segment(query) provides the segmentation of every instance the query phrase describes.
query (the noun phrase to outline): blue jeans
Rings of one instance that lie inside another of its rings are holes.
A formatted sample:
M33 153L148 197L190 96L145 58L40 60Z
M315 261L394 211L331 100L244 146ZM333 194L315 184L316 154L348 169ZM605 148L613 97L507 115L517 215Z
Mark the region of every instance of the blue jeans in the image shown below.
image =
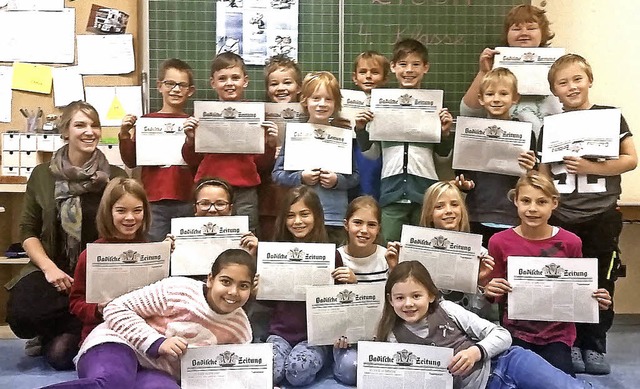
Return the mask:
M513 346L506 351L493 358L491 365L492 371L486 387L488 389L512 389L516 388L523 389L584 389L593 387L590 384L578 379L574 378L558 369L554 367L536 353L522 348L518 346Z
M171 228L171 218L190 217L194 216L194 205L192 204L176 200L162 200L158 201L150 202L151 214L151 225L148 233L150 242L158 242L163 241L170 232Z

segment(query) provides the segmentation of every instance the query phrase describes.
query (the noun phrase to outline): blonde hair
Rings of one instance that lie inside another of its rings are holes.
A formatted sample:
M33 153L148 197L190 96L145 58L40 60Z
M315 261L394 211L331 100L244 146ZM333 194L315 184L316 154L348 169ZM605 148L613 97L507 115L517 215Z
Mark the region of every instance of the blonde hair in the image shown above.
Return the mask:
M378 52L373 50L369 50L361 53L356 57L353 63L353 73L357 75L357 72L360 61L370 61L375 63L382 68L383 74L383 80L387 80L390 69L390 65L389 60Z
M577 64L586 74L590 82L594 81L593 72L591 66L585 58L577 54L573 54L569 53L571 54L566 54L560 57L554 62L549 70L548 75L548 82L551 90L554 91L554 85L555 79L557 72L564 68L573 64Z
M560 195L556 187L550 178L544 174L532 169L524 175L520 177L515 186L515 187L508 192L508 196L509 200L514 201L517 199L521 188L525 186L530 186L543 192L546 196L551 198L554 200L559 200Z
M101 128L101 125L99 115L96 109L90 104L83 101L79 100L71 103L64 107L58 123L58 128L63 138L68 140L71 122L74 116L78 112L83 112L92 122L91 126L95 128Z
M491 70L484 76L480 84L479 94L482 95L491 86L501 82L509 84L514 95L518 95L517 78L509 69L500 67Z
M505 17L503 35L505 43L507 43L507 37L511 26L520 24L533 22L537 23L541 31L541 41L540 46L543 47L548 46L550 41L554 38L555 34L550 30L550 23L546 15L546 11L537 7L530 5L520 5L512 8Z
M325 71L320 71L316 72L313 72L306 75L302 83L300 104L303 106L304 111L308 114L308 106L307 99L323 84L332 96L335 102L335 107L334 112L339 112L342 108L340 86L338 81L332 73Z
M113 240L117 235L117 230L114 225L112 209L115 203L125 194L129 194L139 200L143 203L143 226L137 230L135 240L143 240L146 236L151 223L151 216L149 203L146 192L141 184L136 180L132 178L116 177L108 183L103 193L98 210L96 222L99 236L103 238Z
M420 220L420 226L426 227L435 228L433 221L433 213L436 204L441 195L447 192L451 192L459 200L461 209L461 219L457 231L466 232L470 231L469 219L468 214L462 194L458 188L453 184L447 181L440 181L430 186L425 193L423 200L422 212Z

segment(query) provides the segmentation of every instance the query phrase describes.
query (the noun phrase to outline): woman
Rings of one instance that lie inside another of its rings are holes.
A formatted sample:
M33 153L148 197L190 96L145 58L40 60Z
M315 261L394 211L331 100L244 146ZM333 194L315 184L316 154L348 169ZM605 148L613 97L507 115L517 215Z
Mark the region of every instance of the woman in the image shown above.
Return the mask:
M18 276L7 285L10 293L7 309L7 320L12 331L20 338L36 338L27 342L25 351L30 355L36 355L39 346L48 363L57 370L74 369L72 359L77 353L81 327L80 321L69 313L68 295L73 281L72 276L78 257L88 242L92 242L98 238L95 220L98 207L104 188L110 179L117 176L127 177L123 170L109 164L105 156L97 147L101 134L100 120L97 111L88 103L77 101L68 105L63 111L59 125L61 134L68 143L57 151L50 162L43 163L34 168L27 184L20 226L22 244L30 260Z

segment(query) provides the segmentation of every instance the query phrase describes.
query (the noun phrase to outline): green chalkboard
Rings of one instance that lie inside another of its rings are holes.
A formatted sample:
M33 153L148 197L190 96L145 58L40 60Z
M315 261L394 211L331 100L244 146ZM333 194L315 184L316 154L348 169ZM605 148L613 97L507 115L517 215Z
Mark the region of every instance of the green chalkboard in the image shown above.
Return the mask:
M340 30L340 0L299 0L299 63L303 72L326 70L338 75L340 61L344 61L343 87L352 89L351 75L353 58L363 50L376 50L390 57L394 43L400 38L411 37L425 43L429 50L431 67L423 82L424 88L445 90L445 105L457 115L460 100L477 71L478 56L484 47L501 45L501 34L504 15L515 5L529 2L507 0L343 0L344 58L339 56ZM185 60L194 68L197 90L192 100L216 99L209 85L209 72L211 60L215 52L215 16L216 2L212 0L149 0L149 38L150 76L153 86L159 64L166 58L175 57ZM260 101L264 99L263 66L249 66L250 85L244 96L249 100ZM152 86L150 111L160 109L161 100ZM392 74L388 87L396 87Z

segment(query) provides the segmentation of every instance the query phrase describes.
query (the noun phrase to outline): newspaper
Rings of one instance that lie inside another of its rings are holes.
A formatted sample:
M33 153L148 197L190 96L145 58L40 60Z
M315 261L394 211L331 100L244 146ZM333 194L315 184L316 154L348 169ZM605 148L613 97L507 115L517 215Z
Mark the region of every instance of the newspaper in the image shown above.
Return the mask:
M265 111L263 103L219 101L194 101L194 116L200 121L195 134L195 151L201 153L231 153L262 154L265 150L265 134L261 124L264 120Z
M242 236L249 231L248 216L212 216L210 217L197 217L175 218L171 219L171 233L175 238L175 247L171 257L171 275L206 275L210 273L212 264L219 254L230 248L240 248L240 241Z
M509 256L507 263L507 279L513 289L508 295L508 319L523 320L596 323L599 319L598 301L591 296L598 288L598 262L595 258L521 257Z
M316 286L307 288L306 301L308 343L312 345L332 345L340 336L346 336L351 343L361 340L370 340L374 339L377 325L380 319L385 300L384 283L367 283L365 284L345 284L325 286Z
M376 116L369 124L370 140L436 143L441 142L441 123L438 112L442 107L443 95L443 90L403 89L382 89L376 88L371 91L371 109Z
M477 293L477 281L480 261L478 257L482 249L482 236L476 234L406 225L402 225L401 241L402 249L400 250L399 261L418 260L427 268L437 288L470 293Z
M360 112L370 110L370 97L363 91L350 90L346 89L341 89L342 101L342 108L338 116L339 116L350 121L351 128L355 126L355 118Z
M319 169L346 174L351 174L353 153L352 147L353 139L351 130L330 126L308 123L288 123L286 127L286 136L284 153L284 169L289 171Z
M307 286L332 285L334 281L330 274L335 268L335 244L319 243L295 243L273 242L260 242L258 246L257 265L257 271L260 276L260 282L258 287L257 300L268 300L305 301Z
M182 146L184 142L184 136L183 125L186 119L182 118L143 118L136 120L136 132L135 136L136 144L136 162L138 166L154 166L187 165L182 156Z
M557 162L562 160L564 156L574 156L617 159L619 155L621 111L618 109L598 109L594 110L578 110L545 117L543 121L544 125L544 132L542 138L542 163Z
M495 47L499 53L494 56L494 68L500 67L507 68L513 72L517 79L518 83L518 91L520 95L551 95L549 84L547 79L548 71L555 60L565 54L565 48L534 47L533 48L509 47Z
M269 342L259 344L239 344L217 345L198 347L189 347L181 358L181 387L185 389L273 389L273 346Z
M155 243L87 243L86 278L86 302L91 303L104 303L122 295L165 278L169 276L169 259L171 252L171 244L167 242L159 242Z
M453 389L453 378L447 368L453 357L453 349L449 348L414 344L361 341L358 343L357 370L357 389Z
M278 145L281 146L284 142L286 123L303 123L308 121L308 116L304 111L300 103L265 103L265 120L274 122L278 128Z
M526 172L518 165L518 158L521 153L529 150L531 146L532 123L525 122L468 117L460 116L457 120L453 153L452 168L457 169L519 176Z

